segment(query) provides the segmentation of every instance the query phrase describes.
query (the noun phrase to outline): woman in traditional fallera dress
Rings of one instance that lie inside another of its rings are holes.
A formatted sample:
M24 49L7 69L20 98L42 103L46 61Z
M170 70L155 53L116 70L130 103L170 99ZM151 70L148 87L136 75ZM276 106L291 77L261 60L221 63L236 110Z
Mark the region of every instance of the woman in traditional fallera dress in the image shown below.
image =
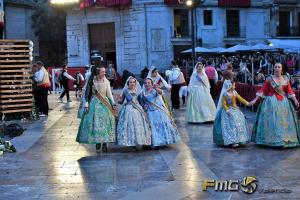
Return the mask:
M237 105L237 100L246 105L250 106L251 104L241 97L235 90L235 83L232 84L230 80L225 80L222 89L217 108L217 115L214 123L213 130L213 138L214 142L218 145L230 146L235 147L239 146L240 144L244 144L249 143L250 139L250 135L247 130L247 124L245 118L243 114L239 109Z
M119 114L119 119L117 127L117 142L119 145L130 146L146 145L145 146L151 145L151 133L150 126L147 120L147 116L142 107L138 101L138 97L141 92L141 87L137 80L134 77L130 76L127 80L124 87L122 95L122 99L119 103L123 104Z
M172 90L171 89L171 85L166 82L164 78L160 75L157 69L153 66L152 66L148 73L147 78L151 78L153 81L154 85L155 85L161 88L161 89L164 88L168 91ZM166 108L167 108L170 114L172 114L172 112L167 99L163 92L163 95L162 93L161 97L164 103Z
M186 118L187 122L192 123L200 123L205 122L214 121L216 113L216 108L214 102L210 93L210 86L208 78L205 73L205 71L202 63L198 62L200 63L197 63L192 74L188 88L188 95L189 93L187 104Z
M145 86L141 95L141 102L148 116L152 134L152 146L157 147L179 142L180 138L178 130L172 118L164 104L159 97L162 93L161 89L158 87L153 87L153 81L149 78L145 78Z
M103 153L107 151L107 143L111 143L115 142L115 104L111 90L109 81L105 77L105 70L104 66L99 68L94 68L85 92L85 97L87 101L85 105L85 109L86 111L83 117L82 117L76 140L77 142L81 143L92 144L96 144L96 150L102 149Z
M298 118L293 106L291 100L293 101L296 107L299 107L299 102L298 102L292 89L290 83L288 76L282 74L282 66L280 63L276 63L274 67L274 75L268 77L263 86L258 92L256 98L252 102L254 105L258 99L262 98L262 102L261 102L257 112L256 119L255 123L253 128L252 139L256 144L269 146L286 148L287 147L295 147L299 146L299 141L300 131L299 127Z

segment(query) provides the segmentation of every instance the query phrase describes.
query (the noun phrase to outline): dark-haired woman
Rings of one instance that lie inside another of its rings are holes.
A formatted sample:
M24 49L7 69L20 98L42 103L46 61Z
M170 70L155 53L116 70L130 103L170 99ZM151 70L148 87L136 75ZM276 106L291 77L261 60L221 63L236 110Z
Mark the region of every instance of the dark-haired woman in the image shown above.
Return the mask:
M139 83L136 78L130 76L127 80L124 87L122 94L122 100L118 103L123 104L119 114L119 118L117 128L117 145L130 146L134 147L136 146L143 145L147 146L151 145L151 132L150 127L147 120L147 116L142 107L139 103L138 98L141 92L141 87Z
M81 121L77 136L76 141L80 143L92 144L96 144L96 149L98 150L102 149L103 153L107 151L107 143L111 143L115 142L115 104L110 85L109 81L105 78L105 67L99 68L94 68L88 82L85 94L85 98L87 101L85 105L85 113L81 120Z
M151 78L153 81L154 85L162 89L166 89L167 91L171 91L171 85L167 83L163 77L159 74L158 69L153 66L152 66L148 73L147 78ZM163 94L162 93L161 97L165 105L165 106L168 110L171 115L172 113L172 112L167 99L165 95Z
M280 63L276 63L274 67L274 75L268 77L264 84L262 88L258 91L257 96L250 104L255 104L257 100L261 98L263 99L258 109L257 114L256 121L253 127L253 132L252 139L256 144L282 148L291 147L295 147L299 146L300 133L300 129L297 115L294 109L292 101L298 109L299 103L297 100L293 90L292 90L288 76L282 75L282 66Z
M154 86L152 78L146 78L144 84L144 88L141 95L141 101L144 108L148 116L152 134L152 146L157 147L179 142L180 138L178 130L173 120L164 104L159 96L163 93L159 87Z

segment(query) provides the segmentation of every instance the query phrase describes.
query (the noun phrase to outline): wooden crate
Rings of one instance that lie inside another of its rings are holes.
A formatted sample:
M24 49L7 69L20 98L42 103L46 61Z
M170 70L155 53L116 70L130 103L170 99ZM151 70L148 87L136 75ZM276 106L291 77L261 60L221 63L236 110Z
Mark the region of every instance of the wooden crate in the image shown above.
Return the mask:
M0 116L12 114L29 113L32 111L33 103L31 72L32 62L32 52L33 46L31 40L0 40Z

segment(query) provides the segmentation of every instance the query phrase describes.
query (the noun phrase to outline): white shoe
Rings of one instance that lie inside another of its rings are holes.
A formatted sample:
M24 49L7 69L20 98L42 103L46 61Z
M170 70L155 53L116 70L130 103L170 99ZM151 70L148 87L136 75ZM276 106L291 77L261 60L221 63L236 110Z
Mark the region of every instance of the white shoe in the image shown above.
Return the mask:
M239 147L239 144L233 144L232 147L237 148L235 147Z
M58 98L59 101L62 102L63 102L63 99L62 98Z
M73 102L70 100L66 101L69 102Z

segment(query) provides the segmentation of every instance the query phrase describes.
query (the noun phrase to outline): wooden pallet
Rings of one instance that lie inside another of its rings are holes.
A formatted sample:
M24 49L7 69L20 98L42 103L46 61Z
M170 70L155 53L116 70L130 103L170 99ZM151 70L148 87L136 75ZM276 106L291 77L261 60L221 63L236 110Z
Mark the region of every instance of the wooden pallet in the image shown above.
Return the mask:
M21 113L31 113L33 105L32 84L31 78L32 74L31 72L32 62L32 54L33 46L31 40L0 40L0 115L16 114Z

